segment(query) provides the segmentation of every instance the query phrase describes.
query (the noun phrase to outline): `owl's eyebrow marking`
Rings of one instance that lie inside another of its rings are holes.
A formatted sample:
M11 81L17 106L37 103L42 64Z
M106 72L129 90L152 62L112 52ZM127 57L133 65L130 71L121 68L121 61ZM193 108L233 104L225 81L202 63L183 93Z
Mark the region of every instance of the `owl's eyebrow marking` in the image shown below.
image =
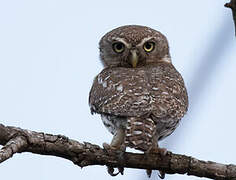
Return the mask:
M145 37L147 38L143 38L141 42L138 44L136 45L138 46L142 46L143 44L151 39L153 39L153 37Z
M131 44L126 41L125 39L117 37L113 38L112 39L123 43L127 48L131 48Z

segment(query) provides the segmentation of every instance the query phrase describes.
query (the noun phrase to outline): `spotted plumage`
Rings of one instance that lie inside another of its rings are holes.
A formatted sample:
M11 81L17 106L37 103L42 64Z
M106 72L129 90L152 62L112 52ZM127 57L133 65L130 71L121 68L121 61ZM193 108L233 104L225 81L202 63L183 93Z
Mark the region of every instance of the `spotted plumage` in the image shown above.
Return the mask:
M128 68L118 67L106 68L95 78L90 95L90 99L91 111L102 114L104 120L105 116L107 121L103 121L105 125L112 134L115 134L117 126L108 126L111 122L116 124L115 120L122 121L123 127L124 129L127 117L150 118L155 122L159 140L171 134L176 127L179 121L186 112L188 103L186 94L186 90L183 83L183 80L180 75L175 69L172 64L168 64L161 62L150 66L150 65L138 68ZM113 116L112 118L108 116Z
M101 114L102 121L107 128L114 136L111 145L115 149L119 149L122 145L148 152L159 148L157 142L169 135L175 130L180 120L187 111L188 105L188 98L183 79L180 74L173 65L170 58L168 42L164 35L159 32L147 27L132 25L130 26L123 26L113 30L103 36L99 44L100 48L100 57L103 64L104 68L95 78L90 92L89 103L92 113L96 113Z

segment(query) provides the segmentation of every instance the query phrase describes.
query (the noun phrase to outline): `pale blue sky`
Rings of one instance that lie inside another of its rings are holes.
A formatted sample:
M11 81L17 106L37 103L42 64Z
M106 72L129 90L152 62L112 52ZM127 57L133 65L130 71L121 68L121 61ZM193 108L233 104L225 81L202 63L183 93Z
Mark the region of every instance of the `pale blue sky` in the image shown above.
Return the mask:
M88 105L88 95L93 78L102 68L98 56L98 42L102 35L115 27L128 24L137 24L149 26L164 33L169 41L173 63L183 76L189 91L190 107L188 114L174 133L163 141L160 145L176 153L190 155L197 158L225 163L236 163L235 152L235 115L236 85L235 81L236 73L236 46L231 11L223 6L226 1L221 0L217 1L207 0L191 1L187 0L175 1L168 0L162 1L153 0L145 1L130 0L110 1L106 0L90 1L23 0L0 1L0 123L55 134L62 134L79 141L87 141L100 145L104 142L110 142L112 136L104 127L98 115L91 116ZM112 178L106 172L106 168L101 166L92 166L81 169L69 161L60 158L43 156L27 153L16 155L0 165L1 179L32 179L36 180L59 179L94 179L95 175L99 179L114 179L125 180L132 179L143 180L148 179L143 170L125 169L125 175ZM167 175L166 179L171 180L200 179L191 176L173 175Z

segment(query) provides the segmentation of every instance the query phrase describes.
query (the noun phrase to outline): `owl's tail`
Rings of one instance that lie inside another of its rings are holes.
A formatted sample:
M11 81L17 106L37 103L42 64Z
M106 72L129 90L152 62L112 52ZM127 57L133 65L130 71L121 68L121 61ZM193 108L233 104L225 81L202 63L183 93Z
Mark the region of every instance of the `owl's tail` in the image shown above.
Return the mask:
M156 126L154 122L151 118L132 117L129 117L127 121L126 131L125 144L126 146L137 149L142 151L146 151L150 149L152 147L153 141L156 131Z

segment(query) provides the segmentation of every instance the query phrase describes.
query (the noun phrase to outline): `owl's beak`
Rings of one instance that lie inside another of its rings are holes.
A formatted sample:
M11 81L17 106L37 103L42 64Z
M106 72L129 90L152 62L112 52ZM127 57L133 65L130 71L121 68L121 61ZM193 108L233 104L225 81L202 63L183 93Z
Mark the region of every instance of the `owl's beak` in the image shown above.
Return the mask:
M138 61L138 57L137 52L138 51L134 50L129 51L131 52L130 59L129 59L131 64L133 68L136 68Z

